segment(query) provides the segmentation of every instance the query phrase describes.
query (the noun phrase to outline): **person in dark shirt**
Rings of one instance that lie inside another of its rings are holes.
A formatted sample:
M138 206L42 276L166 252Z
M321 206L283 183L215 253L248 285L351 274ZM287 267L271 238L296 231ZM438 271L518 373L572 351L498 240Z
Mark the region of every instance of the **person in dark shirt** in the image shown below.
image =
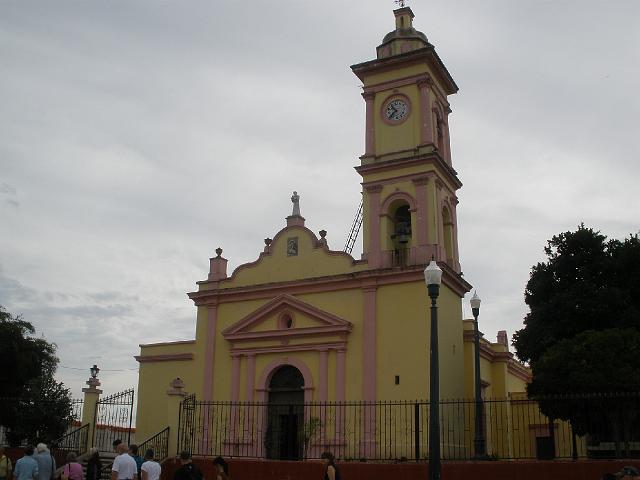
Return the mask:
M135 444L131 444L129 447L129 455L136 461L138 480L142 479L141 478L141 467L144 462L144 460L138 453L138 446Z
M203 480L203 476L202 473L196 465L192 463L191 455L189 451L184 450L180 454L180 460L181 466L176 471L174 475L174 480Z
M98 449L94 447L89 450L90 456L87 462L86 480L100 480L102 476L102 465Z

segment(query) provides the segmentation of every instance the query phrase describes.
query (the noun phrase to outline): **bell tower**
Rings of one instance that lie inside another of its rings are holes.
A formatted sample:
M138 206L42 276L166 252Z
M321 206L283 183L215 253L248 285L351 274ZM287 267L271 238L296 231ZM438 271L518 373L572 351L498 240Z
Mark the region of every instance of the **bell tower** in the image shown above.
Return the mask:
M366 106L365 150L356 169L363 179L363 229L364 255L372 269L428 263L432 257L446 264L456 272L460 272L458 252L456 211L457 200L456 191L462 186L452 165L449 137L448 116L451 111L447 97L459 90L427 36L413 27L414 14L408 6L394 10L395 29L386 35L377 49L377 58L351 67L363 84L363 96Z

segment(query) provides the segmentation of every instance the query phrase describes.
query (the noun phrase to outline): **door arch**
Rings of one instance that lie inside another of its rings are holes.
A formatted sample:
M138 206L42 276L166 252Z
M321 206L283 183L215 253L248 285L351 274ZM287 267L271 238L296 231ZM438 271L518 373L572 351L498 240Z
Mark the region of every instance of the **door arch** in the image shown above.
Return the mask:
M265 438L265 449L267 458L283 460L299 460L302 456L302 432L304 424L304 377L300 370L292 365L286 364L277 368L272 374L268 387L267 426Z

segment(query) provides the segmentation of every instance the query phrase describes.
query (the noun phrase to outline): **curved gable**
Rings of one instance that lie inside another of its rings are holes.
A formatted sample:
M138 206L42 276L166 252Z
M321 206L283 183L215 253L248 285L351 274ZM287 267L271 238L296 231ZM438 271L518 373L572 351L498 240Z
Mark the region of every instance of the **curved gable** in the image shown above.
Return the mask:
M314 233L304 226L289 226L279 231L271 243L255 262L239 265L228 279L220 281L218 288L222 289L254 285L291 281L342 274L363 270L365 265L353 259L351 255L341 251L333 251L329 249L324 239L318 239Z

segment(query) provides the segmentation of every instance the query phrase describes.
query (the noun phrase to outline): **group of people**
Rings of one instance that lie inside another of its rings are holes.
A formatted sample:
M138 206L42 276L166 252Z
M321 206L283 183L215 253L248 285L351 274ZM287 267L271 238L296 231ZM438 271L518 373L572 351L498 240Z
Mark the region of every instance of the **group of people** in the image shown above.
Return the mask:
M161 472L161 466L155 459L155 453L153 449L148 449L145 453L144 459L138 455L138 446L133 444L130 447L116 439L114 446L118 454L114 460L111 471L111 480L159 480ZM91 478L87 478L87 480L96 480Z
M4 448L0 446L0 480L55 480L57 469L55 460L46 444L41 443L35 448L31 446L26 446L24 456L18 460L13 468L10 460L5 454ZM111 469L111 480L160 480L161 466L155 459L155 452L151 449L147 450L143 458L138 455L138 449L137 445L128 446L117 439L113 444L117 453ZM102 476L102 462L97 448L91 448L87 464L86 479L84 478L82 465L77 461L76 453L69 453L65 464L60 475L62 480L100 480ZM180 456L180 467L176 470L173 480L204 480L204 476L200 470L193 462L189 451L181 451ZM331 452L323 452L321 456L325 466L323 480L340 480L340 473L335 463L335 458ZM216 457L213 462L216 477L208 480L230 480L228 463L221 457Z
M12 478L18 480L53 480L56 474L56 462L54 458L51 454L46 444L40 443L34 448L31 444L25 448L23 457L16 461L15 467L10 460L5 454L4 447L0 447L0 480L12 480Z

